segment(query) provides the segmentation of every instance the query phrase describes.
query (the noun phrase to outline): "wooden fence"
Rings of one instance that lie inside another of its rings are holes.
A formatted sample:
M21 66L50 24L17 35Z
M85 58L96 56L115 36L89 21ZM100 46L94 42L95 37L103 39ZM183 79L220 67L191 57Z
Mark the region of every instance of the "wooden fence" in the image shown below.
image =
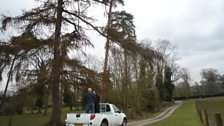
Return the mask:
M198 112L200 116L201 121L203 125L204 126L214 126L210 124L209 121L208 114L206 109L200 109L202 110L198 110ZM215 126L224 126L223 124L222 115L221 113L216 113L214 114L215 118L216 124Z

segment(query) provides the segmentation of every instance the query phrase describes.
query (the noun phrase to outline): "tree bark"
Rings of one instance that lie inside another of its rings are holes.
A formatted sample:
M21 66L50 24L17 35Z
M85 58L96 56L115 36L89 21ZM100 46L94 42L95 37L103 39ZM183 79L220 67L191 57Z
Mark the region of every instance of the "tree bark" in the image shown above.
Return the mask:
M16 57L17 56L15 56L10 67L10 69L8 73L8 76L5 89L4 91L0 105L0 108L2 108L2 106L3 106L6 95L9 84L10 80L12 76L12 71L15 63Z
M57 12L57 16L55 29L55 33L54 50L54 57L53 61L52 76L52 109L52 113L50 121L48 124L52 126L60 126L61 124L60 119L61 121L61 110L60 93L60 88L59 90L60 84L60 74L62 66L59 59L60 59L60 42L61 42L60 38L61 32L62 18L63 4L63 0L58 0Z
M48 86L46 93L46 95L44 103L44 111L43 115L46 116L47 114L48 108L48 104L49 94L49 90L50 90Z
M110 46L110 42L109 38L106 39L105 52L105 57L104 64L103 79L103 89L104 87L103 91L104 89L103 94L104 97L108 91L107 90L108 86L109 88L107 80L108 76L108 69L107 71L108 67L107 69L108 64L109 52ZM111 26L111 19L112 9L114 1L115 0L111 0L110 3L108 17L107 28L110 28Z
M127 114L128 106L128 98L127 100L128 94L128 70L127 57L127 53L125 47L124 50L124 66L125 64L124 69L125 79L124 77L125 80L123 85L124 95L124 110Z

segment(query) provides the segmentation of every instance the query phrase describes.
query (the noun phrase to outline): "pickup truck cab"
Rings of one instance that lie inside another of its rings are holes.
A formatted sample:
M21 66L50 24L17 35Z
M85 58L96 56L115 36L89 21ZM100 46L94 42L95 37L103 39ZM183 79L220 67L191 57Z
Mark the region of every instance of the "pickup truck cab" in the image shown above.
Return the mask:
M65 120L66 126L127 126L127 119L126 115L119 110L115 105L107 103L100 103L100 113L68 113L67 116Z

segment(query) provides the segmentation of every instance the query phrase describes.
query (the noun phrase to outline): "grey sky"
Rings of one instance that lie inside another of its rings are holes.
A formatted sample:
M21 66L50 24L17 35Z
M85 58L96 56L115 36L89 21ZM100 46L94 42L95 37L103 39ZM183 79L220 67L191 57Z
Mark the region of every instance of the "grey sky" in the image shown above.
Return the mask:
M220 74L224 74L224 57L223 59L224 53L224 1L222 0L138 0L139 2L133 1L126 2L126 10L131 13L135 16L135 22L137 30L138 39L149 38L155 40L159 38L169 40L173 44L177 45L178 49L178 53L181 58L178 62L181 66L188 68L194 81L200 81L200 70L203 68L209 68L209 67L218 69Z
M147 38L152 40L161 39L165 39L170 41L173 45L177 45L178 49L177 51L179 56L181 58L178 62L179 66L185 67L189 70L194 81L200 81L200 70L203 68L209 68L209 67L218 69L220 74L224 74L224 57L224 15L224 0L140 0L136 1L132 0L125 0L125 5L123 8L128 12L134 15L134 22L136 26L137 36L139 40ZM7 13L13 15L18 14L20 9L31 8L33 4L32 0L0 0L0 13ZM95 49L89 52L93 54L100 55L101 58L104 51L104 42L96 42ZM97 40L96 36L91 40Z

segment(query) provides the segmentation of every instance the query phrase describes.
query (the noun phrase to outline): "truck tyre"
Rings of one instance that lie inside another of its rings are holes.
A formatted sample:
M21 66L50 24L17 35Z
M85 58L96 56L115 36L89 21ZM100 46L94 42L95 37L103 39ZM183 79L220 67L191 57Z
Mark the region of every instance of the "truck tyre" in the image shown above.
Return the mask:
M106 120L103 120L100 126L108 126L108 124Z
M121 125L122 126L127 126L127 120L125 119L123 119L123 121Z

